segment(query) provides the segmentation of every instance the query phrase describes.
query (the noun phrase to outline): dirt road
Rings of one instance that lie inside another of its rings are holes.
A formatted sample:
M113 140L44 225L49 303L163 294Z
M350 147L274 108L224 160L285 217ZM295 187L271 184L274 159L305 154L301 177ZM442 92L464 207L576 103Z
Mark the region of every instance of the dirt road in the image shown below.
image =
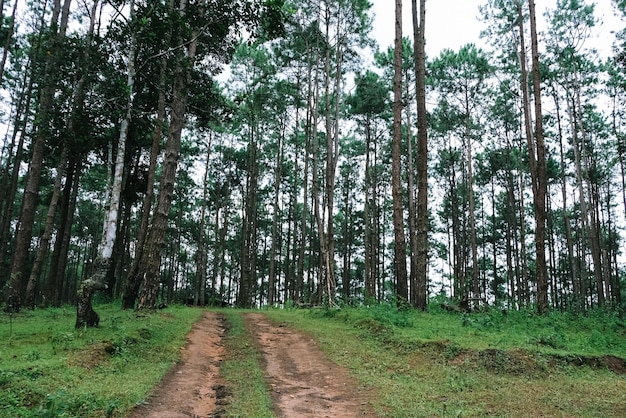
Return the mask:
M245 316L246 326L256 340L258 348L263 354L268 385L272 393L275 414L279 417L317 418L328 417L341 418L371 416L367 411L365 399L359 391L358 385L344 370L328 360L310 337L273 323L260 313L252 313ZM224 412L224 395L227 391L219 375L219 364L225 353L221 340L224 333L221 316L207 311L194 326L188 337L188 343L182 353L181 360L165 378L146 402L135 409L129 418L193 418L220 417Z
M215 417L220 416L222 411L218 404L220 395L224 387L219 375L219 364L225 353L221 341L224 331L220 317L215 313L205 312L199 321L195 323L187 337L188 342L181 354L181 360L176 365L164 378L146 402L136 408L129 418L164 418Z
M246 325L256 339L265 361L266 378L273 393L276 414L280 417L318 418L327 417L343 418L367 416L365 399L360 395L357 383L348 375L347 371L326 359L323 353L314 340L307 336L271 322L262 314L255 313L246 315Z

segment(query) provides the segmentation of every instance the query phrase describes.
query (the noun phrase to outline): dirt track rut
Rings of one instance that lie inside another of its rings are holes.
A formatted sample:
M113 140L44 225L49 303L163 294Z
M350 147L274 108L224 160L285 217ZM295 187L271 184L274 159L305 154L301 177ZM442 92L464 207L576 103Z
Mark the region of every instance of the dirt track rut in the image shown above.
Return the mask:
M273 323L260 313L245 314L246 326L256 340L257 347L263 355L267 382L271 390L274 403L274 412L278 417L295 418L321 418L325 417L342 418L375 416L367 412L367 404L356 383L345 370L326 359L314 340L303 334ZM156 388L147 401L134 409L128 418L199 418L220 417L224 415L228 392L219 374L219 366L226 353L221 341L225 331L221 316L212 312L205 312L199 321L195 324L187 337L188 341L181 354L181 359Z
M246 324L251 333L255 336L265 361L266 377L275 401L275 411L279 417L328 417L341 418L371 416L366 410L366 404L356 382L350 377L346 371L325 358L324 354L313 339L301 333L296 332L286 327L272 323L261 313L246 314Z
M221 342L224 332L221 319L216 313L205 312L199 321L195 323L187 337L187 344L182 350L181 359L164 378L146 402L136 408L129 418L194 418L217 417L221 415L221 409L219 396L224 387L219 375L219 364L225 353L224 348Z

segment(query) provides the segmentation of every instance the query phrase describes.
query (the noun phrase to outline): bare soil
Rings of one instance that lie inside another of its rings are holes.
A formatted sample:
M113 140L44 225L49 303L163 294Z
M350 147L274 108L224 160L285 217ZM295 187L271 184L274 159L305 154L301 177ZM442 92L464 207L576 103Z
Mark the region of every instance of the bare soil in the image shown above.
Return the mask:
M329 361L313 339L279 324L272 323L262 314L246 314L246 326L255 337L265 361L266 379L271 389L275 407L274 411L278 417L316 418L329 417L342 418L366 416L375 416L368 412L365 394L359 389L357 382L350 377L346 370Z
M215 313L205 312L199 321L195 323L187 337L187 343L181 354L181 359L163 379L146 402L139 406L131 413L130 418L193 418L217 417L221 415L223 411L221 405L226 391L219 375L219 365L225 353L221 340L224 334L223 320Z
M258 348L263 355L267 381L272 393L275 414L279 417L318 418L326 417L343 418L362 416L374 416L368 409L365 395L345 370L328 360L312 338L270 321L262 314L254 313L245 315L246 326L255 338ZM164 378L146 402L139 406L131 413L130 418L201 418L222 416L229 392L219 375L220 362L226 353L221 341L225 331L223 320L218 314L207 312L194 326L188 336L188 342L182 352L181 360Z

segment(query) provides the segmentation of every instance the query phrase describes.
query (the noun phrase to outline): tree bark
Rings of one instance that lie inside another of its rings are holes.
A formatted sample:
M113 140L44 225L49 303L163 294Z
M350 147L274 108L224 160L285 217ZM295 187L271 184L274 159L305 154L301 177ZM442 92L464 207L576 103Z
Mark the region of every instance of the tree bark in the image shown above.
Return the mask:
M299 245L297 257L296 277L294 282L293 291L293 302L301 303L304 285L304 262L306 254L307 231L309 216L309 187L311 187L312 195L316 192L316 186L311 182L309 182L309 174L311 166L312 152L312 144L317 131L313 128L313 124L316 119L313 114L317 112L317 91L313 76L317 79L317 66L315 66L315 71L313 71L313 63L316 62L317 52L313 53L307 43L307 98L305 134L303 178L303 197L301 217L299 221L299 232L298 237ZM315 204L315 198L312 196L313 204Z
M157 304L160 279L159 271L164 244L168 219L174 192L174 188L180 151L182 131L186 120L187 100L188 68L193 65L197 43L196 37L192 33L192 38L187 47L187 63L180 57L176 67L172 98L170 123L167 143L165 149L165 157L160 189L154 214L140 265L139 275L142 279L143 287L140 294L137 309L155 309ZM184 14L185 2L181 2L180 12Z
M469 210L468 215L471 256L472 254L471 265L471 276L472 298L475 304L480 297L479 271L478 260L478 250L476 224L476 217L474 189L473 160L470 120L470 111L468 102L466 100L465 116L465 139L464 137L466 152L467 178L468 190L467 189Z
M402 0L395 0L395 29L394 72L393 132L392 155L392 186L394 238L394 274L396 282L396 295L399 305L403 305L409 301L408 294L406 257L406 244L404 227L403 198L401 183L401 175L402 111L403 107L402 96Z
M284 120L282 124L281 132L278 136L278 147L275 164L276 164L274 176L274 196L272 222L271 235L272 242L270 252L270 262L268 282L268 305L273 306L275 302L275 293L277 256L279 245L278 239L279 223L279 198L282 175L283 155L283 140L285 133L286 123Z
M46 68L48 79L44 81L40 96L38 115L39 124L36 129L32 152L26 179L19 222L16 234L12 263L9 281L5 286L5 299L7 303L17 310L21 308L24 283L23 277L26 271L29 254L38 196L44 157L46 141L49 135L49 125L58 78L57 69L58 51L65 36L69 14L71 0L65 0L63 7L61 9L60 0L56 0L51 23L51 28L59 28L54 33L50 47L51 53L47 55ZM58 25L59 14L62 19Z
M102 238L98 250L94 274L80 285L77 294L77 313L76 328L83 326L98 326L98 317L92 307L92 298L95 291L107 289L106 279L109 267L110 267L120 219L119 215L125 164L126 144L134 103L136 37L132 36L128 52L127 85L128 94L126 113L121 123L116 155L110 198L105 215ZM134 1L130 2L130 21L134 20Z
M204 306L206 303L206 288L207 276L208 260L206 244L206 232L205 234L208 200L208 177L211 149L211 142L210 138L207 144L205 170L203 180L202 198L199 228L199 234L197 243L198 247L196 254L196 270L194 292L194 306Z
M417 146L417 186L418 190L416 226L417 242L416 286L414 304L417 309L426 310L428 299L428 122L426 106L426 67L425 42L426 0L420 0L419 25L417 21L416 0L412 0L413 12L415 76L416 90L418 139Z
M368 304L376 301L376 283L377 279L376 272L376 250L374 211L376 197L374 192L375 188L371 157L372 138L371 119L367 116L365 128L366 145L365 154L365 183L364 187L365 191L364 206L364 253L365 285L364 302Z
M81 165L80 161L70 159L67 170L60 208L60 221L57 229L55 242L51 256L51 262L46 284L46 296L52 306L60 306L63 296L64 275L66 270L69 246L69 242L71 237L71 228L77 196Z
M13 214L15 197L17 193L20 169L20 163L23 159L24 149L25 130L30 112L30 107L32 99L34 79L32 75L32 67L30 59L29 64L24 74L23 83L28 82L28 86L20 95L14 120L14 126L7 163L3 169L2 178L0 184L1 197L0 198L0 266L3 270L7 270L11 267L8 264L10 260L7 254L11 233L10 233ZM8 162L13 149L15 149L15 154L12 159L13 163L9 173L9 166ZM0 279L0 287L4 289L5 279ZM17 147L14 146L17 140Z
M579 200L584 242L589 245L591 252L593 264L593 272L595 280L599 306L603 305L605 301L602 273L602 266L599 241L595 218L593 214L593 210L588 207L592 205L591 198L592 193L590 183L587 173L589 168L584 150L584 144L585 132L583 128L580 113L582 110L578 101L577 92L578 86L572 94L577 98L572 97L568 102L568 110L570 117L570 126L572 138L572 145L574 156L576 177L579 194ZM579 135L582 136L583 140L579 140Z
M35 289L41 273L44 260L49 250L50 241L54 224L54 218L61 192L61 182L67 166L68 150L69 145L66 140L63 144L61 154L59 158L59 164L57 168L57 175L49 208L46 218L44 229L33 265L26 289L25 299L27 307L32 308L36 302ZM75 127L78 110L84 106L85 92L85 86L87 82L88 64L91 51L91 43L93 38L96 19L96 13L99 5L99 1L94 1L89 14L89 27L87 33L88 43L83 52L83 58L85 65L82 69L83 73L76 84L73 95L72 102L72 107L66 119L67 139L76 137L76 132Z
M98 258L94 263L94 274L88 279L82 282L77 292L77 314L75 326L76 329L84 327L95 327L99 326L99 315L94 310L91 303L93 296L97 290L102 290L106 289L105 279L110 266L110 259Z
M535 4L534 0L529 0L529 5L531 32L532 66L533 80L533 89L535 113L535 140L537 171L535 179L536 184L534 197L535 227L536 262L537 298L537 309L540 314L546 313L548 306L548 282L545 246L546 236L546 206L547 184L546 150L544 136L541 91L541 77L539 65L539 55ZM534 153L535 150L528 150Z
M568 263L570 270L568 275L572 283L574 300L573 301L575 309L580 309L580 300L581 296L579 286L579 274L576 261L575 262L572 229L567 206L568 198L566 176L566 170L565 155L563 143L563 134L560 111L560 104L557 93L554 91L554 101L555 103L559 143L559 153L560 157L562 204L563 219L565 231L566 243L568 258Z
M250 308L254 306L255 293L256 287L256 257L258 246L256 241L258 217L258 137L259 133L258 120L258 115L253 111L250 118L250 131L249 135L246 188L244 202L244 219L242 219L241 262L241 276L238 300L238 306L244 308Z
M137 300L142 282L142 278L139 271L139 264L142 259L148 232L151 212L154 196L154 189L156 178L157 161L160 153L160 145L163 133L163 123L165 119L166 83L166 74L168 62L166 54L162 54L160 63L159 83L157 109L157 114L152 134L152 143L150 151L147 181L146 190L142 201L141 218L137 236L134 257L124 283L124 287L122 301L122 309L133 309ZM171 41L172 35L171 27L166 34L166 45ZM173 0L169 0L170 11L173 7Z
M47 213L43 234L42 234L37 252L26 288L25 299L25 304L27 308L34 309L36 302L36 289L43 266L45 258L48 253L54 225L54 219L61 194L62 183L62 179L65 174L65 170L67 165L67 146L64 144L60 158L51 199Z
M407 144L407 167L406 171L407 179L407 191L409 238L409 257L410 263L409 274L410 296L410 303L413 307L417 306L418 294L417 277L419 261L418 256L417 212L416 201L415 171L414 160L413 133L411 115L411 106L407 104L406 108ZM407 70L404 86L404 94L407 101L410 96L409 86L411 81L409 75L410 70Z

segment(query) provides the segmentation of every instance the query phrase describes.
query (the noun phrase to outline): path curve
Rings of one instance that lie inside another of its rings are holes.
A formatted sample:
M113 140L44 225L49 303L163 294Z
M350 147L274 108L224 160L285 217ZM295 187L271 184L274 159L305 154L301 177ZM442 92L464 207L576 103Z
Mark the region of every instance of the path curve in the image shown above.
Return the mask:
M331 417L335 418L374 417L367 409L366 398L355 380L350 377L346 370L326 359L325 355L312 338L283 326L275 324L260 313L245 314L246 326L256 339L265 362L266 377L274 398L275 412L279 417L296 418L316 418Z
M193 326L191 331L187 336L187 343L181 353L181 359L165 377L146 401L134 409L128 418L167 418L214 417L221 416L223 412L220 407L220 398L225 389L219 376L219 365L225 353L221 340L225 332L222 318L214 312L204 312L201 318Z

